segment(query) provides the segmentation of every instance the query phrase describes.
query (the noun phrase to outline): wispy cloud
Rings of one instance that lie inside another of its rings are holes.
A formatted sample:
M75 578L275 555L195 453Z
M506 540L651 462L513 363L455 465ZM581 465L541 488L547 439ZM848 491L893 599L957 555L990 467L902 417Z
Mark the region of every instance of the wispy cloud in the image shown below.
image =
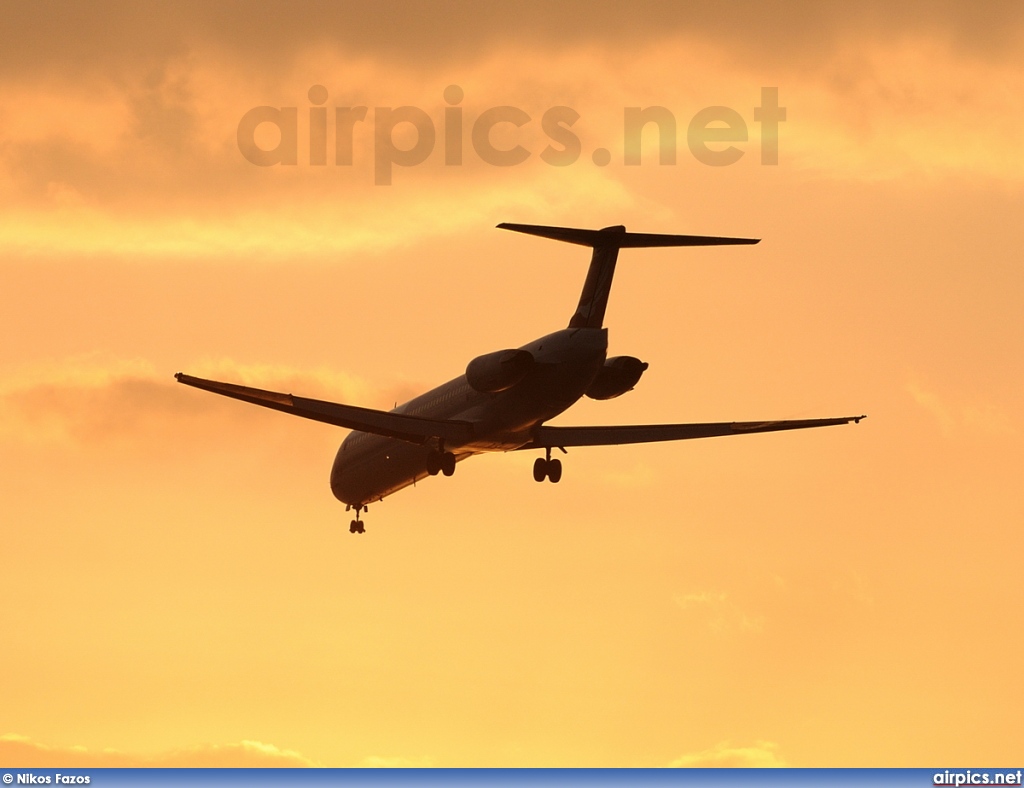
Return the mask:
M230 744L207 744L150 755L134 755L110 749L93 750L83 747L58 747L41 744L16 734L0 735L0 762L30 768L100 768L123 767L224 768L264 767L269 768L315 767L321 765L293 750L281 749L271 744L248 740Z
M427 756L417 757L389 756L380 756L375 755L366 757L359 765L366 768L427 768L434 766L433 759Z
M744 633L758 633L764 630L767 621L764 616L752 615L744 611L723 592L702 591L685 594L678 594L673 597L675 604L695 618L704 622L711 631L720 634L733 632Z
M960 432L993 436L1006 435L1016 435L1018 431L1011 417L1007 412L981 396L973 398L944 392L940 394L916 382L908 382L904 388L917 405L925 411L936 421L943 433L949 435Z
M710 749L681 756L670 763L670 767L707 768L724 768L735 767L758 768L783 767L787 766L785 760L779 755L777 744L769 741L759 741L752 746L740 747L734 746L727 742L722 742Z
M142 360L101 359L86 357L15 370L0 381L0 437L30 443L69 443L87 445L120 442L145 444L156 436L188 434L203 429L211 418L222 420L224 430L243 424L247 430L258 420L256 407L225 407L233 404L221 397L193 391L175 382L170 371L159 373L150 362ZM281 366L240 364L227 360L201 362L187 371L199 375L267 389L359 404L377 401L391 393L373 391L358 378L336 370L324 368L302 370Z

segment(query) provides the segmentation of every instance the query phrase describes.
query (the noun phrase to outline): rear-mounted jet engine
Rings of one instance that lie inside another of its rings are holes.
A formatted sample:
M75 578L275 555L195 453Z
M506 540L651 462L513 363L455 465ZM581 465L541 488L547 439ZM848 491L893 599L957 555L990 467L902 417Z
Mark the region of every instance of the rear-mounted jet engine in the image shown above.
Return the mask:
M608 400L619 396L633 389L649 365L635 357L627 356L618 356L606 360L598 375L586 392L587 397L597 400Z

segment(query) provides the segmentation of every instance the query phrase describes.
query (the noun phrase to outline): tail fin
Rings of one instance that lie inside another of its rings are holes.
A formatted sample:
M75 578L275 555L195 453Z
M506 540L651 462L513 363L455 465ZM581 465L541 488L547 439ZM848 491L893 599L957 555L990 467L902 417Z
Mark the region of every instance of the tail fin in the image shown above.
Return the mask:
M619 248L726 245L758 243L759 239L706 236L630 233L622 225L593 230L522 224L501 223L500 228L593 248L593 255L578 306L569 324L570 328L592 327L597 329L602 326L618 255Z

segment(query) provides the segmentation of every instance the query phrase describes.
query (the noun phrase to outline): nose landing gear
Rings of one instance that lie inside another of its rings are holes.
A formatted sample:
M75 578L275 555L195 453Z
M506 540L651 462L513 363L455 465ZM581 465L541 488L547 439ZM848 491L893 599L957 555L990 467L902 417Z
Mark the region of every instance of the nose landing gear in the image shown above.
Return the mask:
M349 529L350 533L357 534L355 533L361 534L365 533L365 528L364 524L360 519L361 511L368 507L360 506L355 506L356 514L356 518L351 521Z
M533 467L533 477L535 481L542 482L547 478L553 483L558 483L562 476L562 465L560 459L551 459L551 448L547 446L545 458L537 458Z

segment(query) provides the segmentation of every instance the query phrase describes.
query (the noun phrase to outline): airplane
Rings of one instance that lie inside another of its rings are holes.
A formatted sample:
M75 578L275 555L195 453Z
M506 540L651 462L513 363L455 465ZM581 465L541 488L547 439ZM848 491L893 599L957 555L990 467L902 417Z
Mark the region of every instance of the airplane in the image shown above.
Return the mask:
M627 232L621 225L596 230L522 224L501 223L498 228L592 248L592 257L580 298L568 326L515 349L499 350L473 358L460 376L386 412L198 378L178 372L177 382L257 405L352 430L338 448L329 480L333 495L356 513L349 527L350 533L365 533L361 514L372 504L431 475L453 476L457 463L481 453L542 449L532 468L534 481L558 483L562 476L562 461L550 456L554 447L567 454L566 447L632 444L799 429L858 423L866 415L819 419L740 422L592 426L550 426L545 424L585 396L598 400L612 399L633 390L649 364L631 356L607 357L608 331L603 322L620 248L709 246L756 244L760 239Z

